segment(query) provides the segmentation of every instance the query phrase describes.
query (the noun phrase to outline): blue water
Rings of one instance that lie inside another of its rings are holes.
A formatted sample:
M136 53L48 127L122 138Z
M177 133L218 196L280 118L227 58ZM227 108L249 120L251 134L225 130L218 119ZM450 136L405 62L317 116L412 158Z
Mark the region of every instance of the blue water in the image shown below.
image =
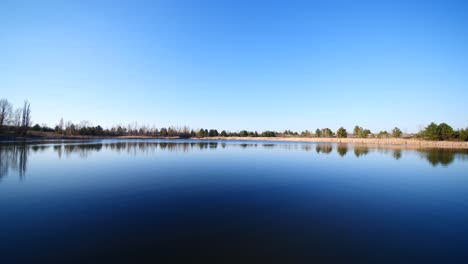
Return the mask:
M218 141L104 140L84 142L59 142L20 144L0 144L0 263L56 263L118 261L138 263L144 260L182 260L190 264L196 260L243 263L249 262L308 263L312 261L335 262L409 263L434 261L448 263L468 256L468 151L384 149L322 143L276 143L257 141Z

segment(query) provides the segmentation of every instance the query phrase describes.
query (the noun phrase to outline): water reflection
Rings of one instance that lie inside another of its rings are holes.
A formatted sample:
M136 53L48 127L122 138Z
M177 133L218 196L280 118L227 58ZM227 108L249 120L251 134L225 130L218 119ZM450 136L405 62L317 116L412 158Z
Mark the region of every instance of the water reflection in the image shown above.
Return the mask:
M26 173L27 165L27 160L30 150L32 150L37 153L39 150L43 150L43 148L30 148L24 144L13 145L8 145L0 148L0 181L8 174L10 170L17 171L19 175L20 179L23 179Z
M395 149L393 152L393 157L397 160L399 160L401 157L402 153L401 149Z
M176 151L187 152L192 150L209 151L220 149L238 148L245 149L259 148L264 149L275 149L301 151L311 151L315 149L316 153L322 155L330 155L336 148L336 154L341 157L345 157L349 150L353 150L355 158L359 158L374 152L392 156L396 160L400 160L405 154L403 152L411 152L416 153L426 160L433 166L448 166L453 163L455 159L468 160L468 150L436 149L426 149L408 150L396 148L384 148L380 147L372 148L365 146L358 145L321 143L317 144L299 143L250 143L194 141L164 142L152 141L102 141L104 142L81 143L67 143L27 144L0 144L0 181L12 171L17 172L21 180L26 174L27 168L28 156L32 154L39 154L48 150L52 150L61 159L64 157L78 156L80 158L87 158L94 153L98 153L102 151L109 151L134 155L141 154L149 154L159 151Z
M347 144L341 144L341 143L337 145L337 151L340 156L343 157L347 154L348 148Z
M367 147L363 147L359 146L361 147L355 147L354 149L354 153L357 158L359 158L361 156L367 155L369 152L369 148Z
M440 165L444 166L448 166L448 165L453 163L454 162L456 153L454 151L445 149L429 149L425 150L418 150L422 155L424 157L434 166ZM461 151L461 153L468 154L466 150L465 151Z
M331 144L318 144L316 147L316 151L317 153L321 153L328 154L332 152L333 148Z

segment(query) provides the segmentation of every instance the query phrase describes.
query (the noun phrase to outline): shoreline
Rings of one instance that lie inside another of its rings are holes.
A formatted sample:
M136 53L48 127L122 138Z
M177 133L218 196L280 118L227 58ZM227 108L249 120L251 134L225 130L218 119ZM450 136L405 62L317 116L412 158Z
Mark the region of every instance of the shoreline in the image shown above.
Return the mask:
M10 143L28 141L28 142L43 141L79 140L83 141L92 140L115 139L152 139L175 140L197 140L208 141L212 140L227 141L261 141L284 142L336 143L341 144L355 144L367 146L388 147L413 148L429 148L452 149L468 149L468 142L464 141L433 141L417 139L391 138L382 139L376 138L318 138L312 137L308 138L302 137L220 137L194 138L164 137L132 136L108 137L78 136L62 136L58 137L38 136L26 137L0 137L0 143Z
M387 147L385 146L416 148L432 148L455 149L468 149L468 142L456 141L432 141L416 139L412 139L390 138L386 139L370 138L312 138L290 137L216 137L211 138L201 138L201 140L226 140L224 141L237 140L253 141L257 140L264 141L289 142L303 142L324 143L353 144L374 146Z

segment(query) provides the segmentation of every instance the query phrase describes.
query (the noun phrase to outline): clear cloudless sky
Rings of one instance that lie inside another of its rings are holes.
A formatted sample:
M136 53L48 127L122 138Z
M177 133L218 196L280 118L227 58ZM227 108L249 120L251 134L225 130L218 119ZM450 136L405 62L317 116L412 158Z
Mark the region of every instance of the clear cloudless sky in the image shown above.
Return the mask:
M54 125L62 118L76 122L85 120L108 127L114 124L127 124L131 122L161 126L171 125L235 130L314 130L318 127L329 127L335 130L342 125L350 131L357 124L375 130L392 129L395 125L407 132L414 132L431 121L448 123L455 128L468 127L468 1L397 1L247 1L243 0L181 1L41 1L1 0L0 5L0 97L8 99L18 108L26 98L31 102L33 122Z

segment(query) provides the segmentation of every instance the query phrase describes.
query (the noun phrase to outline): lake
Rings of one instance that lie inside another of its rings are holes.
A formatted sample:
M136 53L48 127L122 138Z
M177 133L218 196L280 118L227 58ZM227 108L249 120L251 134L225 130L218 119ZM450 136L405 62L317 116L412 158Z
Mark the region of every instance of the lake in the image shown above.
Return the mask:
M25 144L0 143L0 263L86 262L125 261L136 263L146 260L184 260L189 263L202 259L206 261L243 263L248 262L309 263L314 260L333 262L413 263L434 261L449 263L468 255L468 150L417 150L317 143L243 141L143 140L102 140L81 142L40 142Z

